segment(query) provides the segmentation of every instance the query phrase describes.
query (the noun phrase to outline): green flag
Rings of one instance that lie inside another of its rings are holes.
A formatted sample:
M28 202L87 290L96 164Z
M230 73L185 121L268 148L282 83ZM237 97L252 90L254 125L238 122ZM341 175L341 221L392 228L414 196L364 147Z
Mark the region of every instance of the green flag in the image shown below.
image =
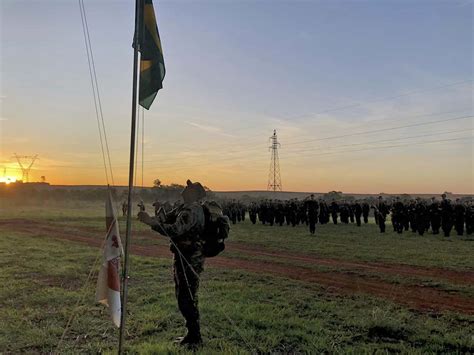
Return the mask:
M139 103L140 105L148 110L153 102L158 92L162 87L162 82L165 76L165 68L163 54L152 0L143 0L143 6L140 21L140 26L141 32L139 37L140 45L139 49L141 54L140 61Z

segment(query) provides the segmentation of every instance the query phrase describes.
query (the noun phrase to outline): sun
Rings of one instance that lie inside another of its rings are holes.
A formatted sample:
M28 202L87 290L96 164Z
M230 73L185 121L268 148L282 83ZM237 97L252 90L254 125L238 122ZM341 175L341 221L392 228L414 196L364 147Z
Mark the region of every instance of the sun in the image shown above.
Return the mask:
M4 177L0 177L0 183L4 183L8 185L8 184L13 183L17 181L17 178L12 176L2 176Z

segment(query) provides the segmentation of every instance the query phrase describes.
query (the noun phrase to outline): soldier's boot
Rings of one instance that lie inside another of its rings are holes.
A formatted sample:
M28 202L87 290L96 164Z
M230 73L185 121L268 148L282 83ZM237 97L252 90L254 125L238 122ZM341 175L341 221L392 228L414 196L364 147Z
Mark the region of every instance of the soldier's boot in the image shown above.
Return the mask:
M181 346L196 347L202 345L202 339L200 331L199 321L195 321L197 322L187 322L186 326L187 326L188 331L186 335L186 336L178 338L177 340Z

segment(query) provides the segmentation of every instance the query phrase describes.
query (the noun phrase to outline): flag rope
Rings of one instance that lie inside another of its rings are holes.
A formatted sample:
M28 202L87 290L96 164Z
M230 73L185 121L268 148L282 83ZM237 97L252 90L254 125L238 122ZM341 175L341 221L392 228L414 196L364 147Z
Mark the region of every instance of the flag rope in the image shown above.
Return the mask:
M113 187L115 185L111 161L106 129L103 113L99 88L92 47L90 36L85 8L83 0L78 0L80 11L85 44L92 90L94 98L94 104L99 135L102 155L107 184L110 185L109 178L109 174L111 181Z

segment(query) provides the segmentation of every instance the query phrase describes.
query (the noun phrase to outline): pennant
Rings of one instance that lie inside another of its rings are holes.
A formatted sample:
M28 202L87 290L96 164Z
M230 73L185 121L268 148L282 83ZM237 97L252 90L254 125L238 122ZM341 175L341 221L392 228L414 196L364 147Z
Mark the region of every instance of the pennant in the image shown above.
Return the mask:
M110 189L109 188L106 203L106 222L107 234L103 251L103 263L99 272L96 291L96 301L101 303L107 306L113 323L120 328L121 310L120 283L120 258L123 254L123 250L120 237L119 228L113 201Z

